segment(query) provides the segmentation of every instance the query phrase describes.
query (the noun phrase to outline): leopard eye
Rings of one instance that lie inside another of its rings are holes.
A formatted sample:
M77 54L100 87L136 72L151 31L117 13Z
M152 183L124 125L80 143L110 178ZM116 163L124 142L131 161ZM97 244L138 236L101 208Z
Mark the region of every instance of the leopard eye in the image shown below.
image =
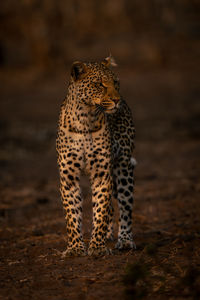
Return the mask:
M103 83L99 81L95 81L97 82L94 82L94 85L97 87L95 88L104 87Z
M101 87L105 87L104 86L102 82L99 82L99 86Z

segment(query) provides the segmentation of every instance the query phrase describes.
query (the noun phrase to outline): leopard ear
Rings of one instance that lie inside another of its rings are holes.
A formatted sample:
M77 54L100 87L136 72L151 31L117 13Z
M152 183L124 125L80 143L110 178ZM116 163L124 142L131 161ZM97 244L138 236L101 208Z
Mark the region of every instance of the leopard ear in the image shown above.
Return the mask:
M81 62L77 61L73 63L71 70L71 75L75 82L76 81L82 79L86 76L87 72L87 68L85 64Z
M103 64L107 67L113 66L111 67L116 67L117 65L115 61L115 60L111 54L110 55L110 56L104 59L102 63Z

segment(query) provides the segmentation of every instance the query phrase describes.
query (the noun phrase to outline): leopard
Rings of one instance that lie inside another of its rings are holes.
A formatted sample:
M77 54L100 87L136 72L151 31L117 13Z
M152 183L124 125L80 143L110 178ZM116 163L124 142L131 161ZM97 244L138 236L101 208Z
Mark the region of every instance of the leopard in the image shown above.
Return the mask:
M72 65L67 94L61 105L56 142L57 157L60 179L60 190L66 223L67 235L67 247L63 254L65 256L102 256L113 252L106 245L107 240L113 240L113 218L114 212L112 204L113 198L117 199L119 208L118 235L115 248L121 250L135 248L132 230L133 193L134 189L134 168L137 162L132 156L134 147L135 129L131 110L120 93L120 84L118 76L114 73L113 68L117 65L113 57L109 56L100 62L89 62L75 61ZM81 193L80 180L82 172L88 175L91 187L92 209L92 226L91 237L87 248L85 244L82 231L82 220L83 202Z

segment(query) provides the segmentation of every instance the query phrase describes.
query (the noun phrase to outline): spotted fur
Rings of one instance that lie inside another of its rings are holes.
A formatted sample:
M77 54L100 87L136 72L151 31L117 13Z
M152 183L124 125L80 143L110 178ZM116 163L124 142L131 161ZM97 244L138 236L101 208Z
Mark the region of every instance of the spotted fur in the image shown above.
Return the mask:
M58 163L60 174L60 189L66 218L68 243L65 255L103 255L110 252L106 247L106 239L113 237L112 219L113 215L113 210L111 200L112 196L118 199L119 209L120 214L119 221L118 241L116 247L120 249L133 248L134 244L132 234L133 179L134 160L132 157L134 134L135 132L131 112L125 101L120 94L118 77L111 71L110 66L115 64L114 59L109 57L100 63L89 63L75 62L72 67L71 73L71 77L66 98L61 107L57 140L57 145ZM80 176L83 169L89 174L92 190L93 216L93 226L91 238L87 252L84 242L81 229L82 217L82 201L80 187Z

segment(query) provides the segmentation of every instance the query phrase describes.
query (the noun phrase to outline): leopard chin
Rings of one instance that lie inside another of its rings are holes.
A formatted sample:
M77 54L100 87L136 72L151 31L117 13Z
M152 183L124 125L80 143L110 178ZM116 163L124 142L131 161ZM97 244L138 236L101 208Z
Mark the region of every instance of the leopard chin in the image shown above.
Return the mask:
M117 107L115 106L114 108L110 109L105 109L105 113L108 114L112 114L116 112L117 111Z

